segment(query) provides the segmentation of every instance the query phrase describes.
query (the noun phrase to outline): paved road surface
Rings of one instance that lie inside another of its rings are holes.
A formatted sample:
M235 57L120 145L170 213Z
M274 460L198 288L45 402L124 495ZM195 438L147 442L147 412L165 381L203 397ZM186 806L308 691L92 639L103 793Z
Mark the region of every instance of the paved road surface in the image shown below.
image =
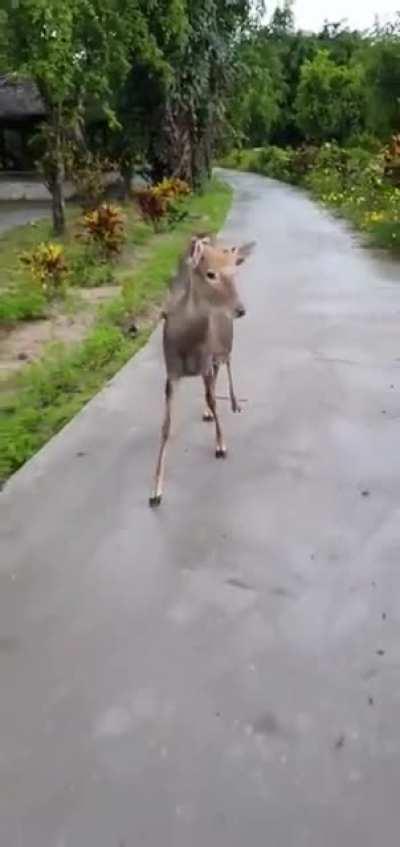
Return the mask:
M13 227L25 224L29 222L49 215L49 207L47 203L19 202L10 201L8 202L0 202L0 235Z
M237 419L224 409L230 456L226 464L213 460L212 433L199 419L202 405L198 383L186 384L169 465L166 502L159 512L148 510L147 501L161 415L160 333L156 333L148 346L82 414L7 486L1 497L3 530L0 581L0 847L370 847L398 844L400 771L400 304L399 269L364 252L348 231L295 190L253 176L230 175L238 193L226 233L235 238L258 238L258 253L243 274L242 289L249 315L237 325L236 374L240 395L247 398L246 412Z

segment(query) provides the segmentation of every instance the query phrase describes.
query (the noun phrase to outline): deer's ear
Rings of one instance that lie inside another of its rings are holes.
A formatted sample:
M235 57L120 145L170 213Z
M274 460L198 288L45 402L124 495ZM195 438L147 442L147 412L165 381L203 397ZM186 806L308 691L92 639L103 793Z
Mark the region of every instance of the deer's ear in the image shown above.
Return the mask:
M198 238L193 238L191 244L189 262L192 268L195 269L198 267L204 253L204 244L202 240Z
M240 265L244 263L246 259L250 256L256 246L256 242L249 242L251 243L246 243L242 245L238 248L236 260L236 265Z

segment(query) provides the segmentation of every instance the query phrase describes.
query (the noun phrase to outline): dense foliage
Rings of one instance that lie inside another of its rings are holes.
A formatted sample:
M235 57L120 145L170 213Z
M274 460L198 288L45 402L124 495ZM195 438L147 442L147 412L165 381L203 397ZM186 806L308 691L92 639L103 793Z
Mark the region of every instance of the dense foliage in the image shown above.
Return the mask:
M102 157L120 170L128 192L135 170L158 181L174 176L197 188L210 173L214 152L240 146L320 144L329 143L377 148L400 129L400 13L390 23L365 32L350 31L343 23L326 23L320 33L305 33L296 29L294 2L287 0L266 12L261 0L66 0L3 0L0 16L0 69L31 77L35 81L47 106L48 119L40 134L41 169L53 196L55 229L64 229L63 182L67 170L87 174L87 181L99 184ZM87 162L96 164L98 174L87 173Z
M245 31L249 31L258 6L249 0L115 0L20 0L4 0L5 9L0 18L0 63L5 69L34 80L46 105L48 119L41 133L41 151L42 171L52 194L55 229L60 233L65 225L63 183L68 164L76 162L76 149L86 155L85 147L111 155L117 162L128 187L134 168L147 165L156 180L170 175L182 178L191 185L199 185L210 172L212 155L219 126L224 119L227 96L232 87L236 47Z
M330 141L349 142L366 134L385 141L400 128L400 12L391 23L381 27L377 22L371 32L350 31L344 23L326 24L320 33L306 33L296 30L292 1L286 0L284 6L276 10L269 23L247 32L237 47L237 61L242 73L242 84L234 89L228 108L233 136L226 136L226 147L234 141L257 146L269 143L280 145Z

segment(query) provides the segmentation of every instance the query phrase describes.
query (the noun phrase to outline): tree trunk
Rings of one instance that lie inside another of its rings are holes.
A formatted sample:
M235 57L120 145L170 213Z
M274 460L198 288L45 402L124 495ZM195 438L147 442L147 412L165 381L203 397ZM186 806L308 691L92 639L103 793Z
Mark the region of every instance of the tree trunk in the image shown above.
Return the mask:
M186 181L189 185L193 185L192 172L192 151L190 127L190 122L188 114L179 104L168 102L165 106L157 128L157 134L154 139L153 151L150 155L152 166L153 179L157 181L165 177L178 177Z
M123 187L123 198L126 202L131 197L132 191L133 167L127 166L122 167L120 171L122 179Z
M211 178L212 172L212 156L211 147L210 128L206 127L194 137L192 143L193 158L192 163L192 172L193 184L196 189L201 189L206 181Z
M64 189L64 180L65 174L62 141L62 111L59 105L53 111L54 145L54 166L52 183L51 187L52 199L52 205L53 227L54 234L58 236L64 234L66 227Z
M52 206L53 228L54 234L58 236L64 234L66 226L65 215L64 186L63 174L58 171L55 177L52 188Z

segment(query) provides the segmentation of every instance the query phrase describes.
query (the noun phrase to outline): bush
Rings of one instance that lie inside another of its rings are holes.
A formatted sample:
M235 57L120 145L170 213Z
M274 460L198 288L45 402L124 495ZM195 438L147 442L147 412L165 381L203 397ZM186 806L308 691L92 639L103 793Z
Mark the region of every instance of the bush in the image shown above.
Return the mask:
M349 148L355 147L360 148L371 153L377 153L381 150L382 142L372 134L366 131L364 131L352 135L349 139L346 146Z
M69 281L70 285L85 288L96 287L104 285L109 285L114 283L114 269L110 262L103 258L99 263L98 248L88 244L85 249L74 256L70 263L70 270Z
M86 242L98 248L102 256L106 259L112 259L120 253L125 239L125 223L124 216L120 208L108 203L104 203L93 211L86 212L81 221L81 226L83 233L81 236Z
M384 163L385 177L394 185L400 187L400 133L393 137L390 143L384 152Z
M182 200L190 194L190 189L187 183L182 180L175 178L170 178L163 180L155 185L137 190L135 194L141 213L145 221L150 221L156 230L160 224L165 218L171 224L182 218L185 214L180 204Z
M291 166L293 155L293 151L289 148L279 148L272 145L264 148L256 148L249 150L241 150L233 151L230 155L225 157L221 162L222 166L236 168L248 171L252 171L268 177L285 181L291 181Z
M281 148L273 146L269 146L260 150L257 154L258 162L258 171L268 177L278 179L285 181L290 181L291 173L292 151L287 148Z
M36 248L29 253L22 254L20 258L23 264L29 267L34 281L39 285L46 299L50 300L64 293L64 287L68 271L63 245L51 242L39 244Z
M0 324L7 324L22 320L31 320L44 317L46 312L46 300L41 290L36 286L24 284L0 293Z
M117 166L112 161L99 155L88 152L84 155L75 159L71 176L79 195L83 209L88 211L97 209L103 199L106 187L106 173L112 171L117 171Z
M400 184L400 137L396 136L384 152L373 152L360 146L341 147L335 142L323 144L320 148L309 145L296 149L271 147L248 150L234 151L222 161L222 165L252 171L287 182L304 185L320 200L338 211L366 233L374 245L389 248L396 251L400 250Z
M291 182L298 184L302 183L307 175L315 165L316 160L319 152L318 147L311 145L302 145L302 146L292 151L291 164Z

